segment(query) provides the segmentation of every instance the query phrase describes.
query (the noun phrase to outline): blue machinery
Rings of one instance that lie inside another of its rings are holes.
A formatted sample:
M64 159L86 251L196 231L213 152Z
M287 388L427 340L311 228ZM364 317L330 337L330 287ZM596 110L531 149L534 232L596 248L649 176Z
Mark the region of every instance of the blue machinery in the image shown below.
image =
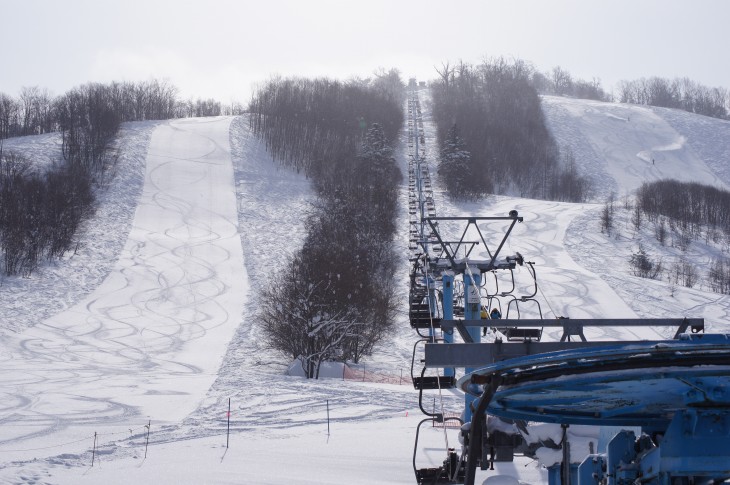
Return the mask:
M730 479L730 335L704 335L704 319L543 319L534 265L518 253L506 257L501 255L511 231L522 219L514 210L506 217L436 217L428 167L424 160L424 137L417 92L409 98L409 197L411 265L409 307L410 322L420 338L414 346L411 374L415 388L419 391L419 407L427 417L418 424L412 464L419 484L454 483L474 484L477 467L487 471L494 462L508 461L527 448L522 438L487 429L487 415L514 423L529 435L529 422L557 423L563 427L562 463L549 468L549 485L625 484L676 485L716 484ZM447 443L443 465L428 468L418 467L419 436L424 424L460 425L461 451ZM565 430L573 424L602 426L614 436L605 447L587 456L581 464L570 463L570 445ZM660 341L587 341L585 327L631 327L635 326L670 327L674 338ZM447 416L442 407L428 411L423 406L424 392L437 392L456 387L465 393L465 406L461 417ZM544 328L563 328L560 341L542 341ZM484 319L482 310L497 307L505 317L501 320ZM515 281L526 274L532 281L527 283ZM464 368L464 375L457 380L455 369ZM495 226L503 232L494 242Z
M627 427L611 439L603 453L590 455L578 466L563 465L550 470L550 483L597 484L711 484L730 479L730 335L682 334L679 339L659 342L607 343L600 347L586 347L514 358L495 363L464 376L458 383L463 391L478 394L469 437L470 447L466 462L465 483L472 483L480 451L478 437L484 425L485 414L513 420L620 427ZM638 437L630 427L641 427Z

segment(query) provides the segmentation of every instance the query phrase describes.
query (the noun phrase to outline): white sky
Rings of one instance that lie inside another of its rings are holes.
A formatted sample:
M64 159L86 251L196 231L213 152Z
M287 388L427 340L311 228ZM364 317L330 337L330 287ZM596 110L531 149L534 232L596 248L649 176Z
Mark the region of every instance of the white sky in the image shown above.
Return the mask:
M185 97L214 97L222 101L248 101L253 84L267 79L271 74L337 77L368 76L379 67L398 67L404 79L415 76L424 81L435 77L434 67L446 61L478 62L486 56L515 56L532 62L542 72L560 64L577 78L600 78L608 91L620 80L651 76L688 77L703 84L730 88L730 64L727 59L730 2L722 0L502 0L424 1L400 0L163 0L0 0L0 91L17 97L21 87L37 85L57 94L90 81L169 79Z

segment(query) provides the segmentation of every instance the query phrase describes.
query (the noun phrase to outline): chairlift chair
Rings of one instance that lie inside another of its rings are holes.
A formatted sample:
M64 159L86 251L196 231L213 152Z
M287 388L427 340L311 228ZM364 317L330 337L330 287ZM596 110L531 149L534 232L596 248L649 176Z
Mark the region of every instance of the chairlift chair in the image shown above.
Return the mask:
M421 421L417 426L413 457L413 466L417 481L419 485L453 484L464 483L466 475L466 458L465 454L458 454L454 448L448 448L446 457L441 466L437 467L418 468L416 465L416 455L418 448L418 441L421 428L423 424L438 422L439 417L429 417ZM461 420L457 418L444 418L440 416L441 422L445 419L456 419Z

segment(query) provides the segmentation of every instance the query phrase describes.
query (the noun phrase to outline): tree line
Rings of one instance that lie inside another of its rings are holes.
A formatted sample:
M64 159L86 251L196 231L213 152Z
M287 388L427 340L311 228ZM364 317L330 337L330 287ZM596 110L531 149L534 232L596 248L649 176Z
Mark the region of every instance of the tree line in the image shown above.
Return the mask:
M584 201L590 193L590 182L579 175L573 155L568 151L562 154L547 127L537 91L533 83L536 72L530 64L520 60L507 61L502 57L474 66L463 63L452 66L447 64L438 70L439 78L431 84L433 100L433 114L441 147L441 155L438 169L451 196L463 199L474 199L490 194L516 193L520 196L553 200Z
M629 81L620 81L618 89L618 98L620 102L679 109L694 113L717 118L728 119L730 106L730 93L727 89L720 87L708 87L687 78L680 78L670 79L658 77L652 77Z
M107 183L117 158L113 143L122 122L149 119L164 119L178 116L180 104L175 97L177 89L165 82L152 81L145 83L91 83L77 87L55 98L36 88L24 89L17 103L8 96L0 94L0 169L0 251L3 274L28 276L34 272L42 261L57 259L77 247L74 236L83 219L94 213L95 205L95 190ZM2 149L2 139L7 136L45 133L60 130L62 162L45 171L37 169L33 161ZM191 114L219 114L220 105L202 103L199 111L192 109Z
M730 192L715 187L692 182L685 182L670 179L644 183L639 188L633 205L626 199L623 207L630 212L630 222L637 233L648 223L652 224L654 236L661 246L670 245L685 253L693 241L703 241L707 246L730 240ZM629 257L629 266L633 274L640 277L655 279L666 275L671 283L691 288L698 284L703 278L698 265L681 256L675 263L667 265L660 259L653 258L641 243L638 249ZM704 278L711 291L730 295L730 258L720 255L712 260ZM606 202L601 215L601 230L609 234L614 230L615 208L613 198Z
M279 163L303 172L311 179L316 192L316 201L306 222L307 234L302 248L296 252L263 292L260 317L267 346L293 360L299 359L308 378L317 378L322 361L358 361L383 340L392 325L395 309L393 291L396 257L392 249L400 172L395 162L392 145L403 122L403 85L396 70L381 73L374 80L343 82L326 79L273 79L257 91L249 107L251 127Z
M306 174L316 183L339 183L337 179L348 178L352 168L352 157L368 126L374 122L379 122L387 138L393 141L400 127L398 119L402 119L401 107L377 89L362 86L363 81L347 83L324 78L314 79L291 79L273 79L254 96L249 107L251 128L261 136L272 155L282 163Z
M93 212L95 199L93 187L103 182L106 174L115 162L115 156L110 150L110 145L119 128L120 122L107 97L107 92L96 84L76 88L57 100L58 126L62 133L62 150L63 162L46 171L34 169L30 161L14 153L4 153L0 148L0 246L4 274L29 276L43 260L59 258L74 246L73 237L83 218Z
M195 117L241 114L245 109L242 105L235 103L225 106L213 99L182 100L178 97L178 88L166 81L151 80L144 82L112 82L108 84L92 83L70 91L92 90L103 95L119 122L170 119L174 118ZM17 98L0 92L0 139L59 131L62 129L64 100L70 93L59 96L53 96L45 89L34 87L23 87Z
M698 235L702 233L703 228L713 231L717 229L730 237L730 192L715 187L693 182L681 182L677 180L670 179L643 183L637 192L637 201L638 209L645 214L650 221L656 222L661 215L671 219L679 228L692 234Z
M548 94L560 96L568 96L583 99L589 99L601 101L612 101L612 95L604 90L599 79L595 77L590 81L575 78L568 70L556 65L553 69L544 73L535 70L532 76L532 84L540 94Z
M599 78L594 78L590 81L574 79L570 72L557 65L550 71L545 72L533 71L531 83L539 93L603 101L617 101L623 103L637 104L678 109L702 115L723 119L730 119L730 91L722 87L709 87L685 77L672 79L659 77L642 78L634 80L623 80L618 83L616 95L605 92Z
M670 79L655 76L633 80L623 80L618 83L615 95L604 90L599 79L595 77L589 81L574 78L569 71L557 65L551 71L541 72L534 70L531 83L539 93L603 101L617 101L623 103L646 105L684 110L693 113L723 119L730 119L730 91L722 87L709 87L685 77Z

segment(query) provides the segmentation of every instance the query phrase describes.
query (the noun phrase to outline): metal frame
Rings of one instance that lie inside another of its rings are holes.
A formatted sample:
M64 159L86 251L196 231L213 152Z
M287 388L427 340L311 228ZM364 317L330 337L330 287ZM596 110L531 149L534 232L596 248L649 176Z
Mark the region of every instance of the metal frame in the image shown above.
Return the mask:
M642 484L661 485L673 483L672 477L698 478L700 483L716 483L730 477L730 397L730 335L685 335L678 340L657 342L627 342L595 349L577 349L512 359L495 363L459 379L459 387L467 393L481 393L475 406L470 433L465 485L474 485L477 460L481 453L481 435L486 413L506 418L568 424L639 426L647 433L659 433L664 437L654 444L649 437L636 444L642 448L636 451L633 439L619 435L627 444L621 447L620 457L612 457L609 444L608 462L622 460L627 464L619 470L608 469L609 483L620 485L635 483L637 469L643 472ZM563 466L563 485L568 485L568 468ZM588 475L592 471L591 464L584 462ZM624 455L626 448L634 452L628 458ZM629 388L623 383L634 383Z
M693 333L705 332L704 318L678 318L632 319L579 319L561 318L559 319L521 319L517 320L501 319L497 321L488 319L472 320L441 320L441 329L450 330L456 328L463 338L466 327L501 327L522 328L549 327L563 327L561 342L570 341L570 336L578 336L583 343L587 341L583 331L585 327L677 327L673 338L675 339L689 330ZM464 342L470 342L466 338Z
M497 268L502 269L511 269L515 267L515 261L495 265L496 260L512 230L517 222L523 222L523 217L519 216L517 211L512 210L509 216L481 217L428 217L424 219L429 225L433 234L442 248L442 253L445 253L449 268L456 272L463 272L466 267L466 262L457 259L457 255L462 246L467 244L471 245L469 251L466 255L467 257L476 245L473 241L463 241L469 229L473 224L490 258L489 262L472 262L483 272ZM482 232L477 224L484 221L512 221L494 253L491 252ZM448 245L442 239L438 229L438 223L441 221L466 221L467 223L455 248L451 247L452 241Z

